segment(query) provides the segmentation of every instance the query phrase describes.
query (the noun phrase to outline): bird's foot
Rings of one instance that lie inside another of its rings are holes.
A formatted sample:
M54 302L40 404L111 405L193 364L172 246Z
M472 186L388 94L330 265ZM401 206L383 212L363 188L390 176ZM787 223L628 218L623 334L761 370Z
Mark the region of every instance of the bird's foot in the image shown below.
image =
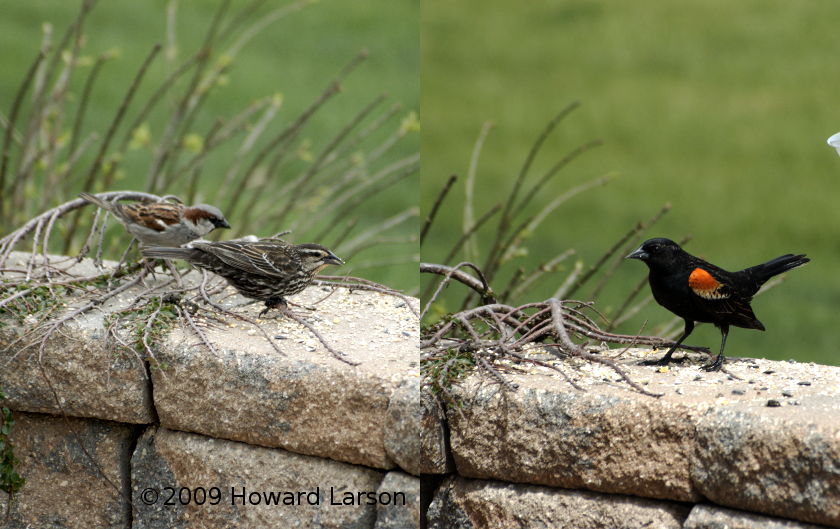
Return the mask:
M724 357L718 356L713 362L707 365L701 367L702 370L709 372L716 371L720 371L722 367L724 361Z
M288 305L285 299L281 297L282 298L271 298L265 302L265 309L259 313L258 317L261 317L265 314L272 309L277 309L281 307L288 308Z
M151 276L156 279L154 271L157 260L150 259L143 257L143 267L147 274Z

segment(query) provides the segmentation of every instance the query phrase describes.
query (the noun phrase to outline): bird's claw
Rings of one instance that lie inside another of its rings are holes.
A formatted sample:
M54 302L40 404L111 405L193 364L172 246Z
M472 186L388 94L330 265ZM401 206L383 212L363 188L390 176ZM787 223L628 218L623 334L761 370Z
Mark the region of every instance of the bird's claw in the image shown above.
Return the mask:
M265 309L259 313L258 317L262 317L265 314L272 309L276 309L282 307L287 308L288 306L286 300L283 298L274 298L265 302Z
M721 370L723 363L723 358L716 358L716 360L709 364L701 367L701 369L708 372L719 371Z

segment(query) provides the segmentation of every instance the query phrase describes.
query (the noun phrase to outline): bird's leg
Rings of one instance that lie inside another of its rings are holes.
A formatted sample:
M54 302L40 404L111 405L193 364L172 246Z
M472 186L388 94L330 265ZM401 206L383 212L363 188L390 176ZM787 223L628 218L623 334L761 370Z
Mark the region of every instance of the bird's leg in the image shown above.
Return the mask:
M660 360L650 360L644 361L639 365L667 365L672 362L684 362L689 357L683 357L673 360L672 355L675 351L682 343L686 337L687 337L693 332L694 326L694 322L689 320L685 320L685 326L684 333Z
M154 270L156 262L156 260L143 257L144 268L150 276L157 278L154 274Z
M722 340L720 352L716 359L712 363L702 367L703 370L708 371L719 371L721 368L725 359L723 352L724 350L725 343L728 333L729 325L725 324L721 324L719 327L721 331L722 335Z
M269 311L269 310L274 309L281 307L288 307L286 300L281 297L276 298L271 298L265 302L265 309L257 317L261 317Z
M171 260L165 259L163 261L165 265L169 270L172 274L176 281L177 286L179 289L182 288L181 276L180 276Z

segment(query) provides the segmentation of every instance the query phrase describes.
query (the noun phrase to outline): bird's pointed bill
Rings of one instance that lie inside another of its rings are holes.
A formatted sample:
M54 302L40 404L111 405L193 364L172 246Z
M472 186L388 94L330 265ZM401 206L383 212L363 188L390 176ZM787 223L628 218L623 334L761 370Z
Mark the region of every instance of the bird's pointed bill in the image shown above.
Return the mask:
M329 256L324 259L324 262L331 264L334 264L340 266L346 263L342 260L332 253L330 252Z
M649 258L649 254L643 249L644 244L636 250L630 254L625 257L625 259L631 258L635 259L646 260Z

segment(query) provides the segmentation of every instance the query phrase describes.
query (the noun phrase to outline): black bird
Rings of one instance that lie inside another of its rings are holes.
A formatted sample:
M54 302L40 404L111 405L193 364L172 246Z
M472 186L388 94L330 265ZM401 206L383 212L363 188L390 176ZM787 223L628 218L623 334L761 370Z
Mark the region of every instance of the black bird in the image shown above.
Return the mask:
M676 348L693 332L695 322L711 323L720 329L722 336L720 353L712 363L702 368L708 371L719 371L725 359L723 352L730 325L743 328L765 330L764 326L756 317L750 305L753 297L764 283L771 278L784 272L804 265L810 261L805 255L784 255L762 264L736 272L729 272L685 252L673 241L663 238L655 238L645 242L635 251L626 257L643 260L650 269L649 282L654 299L662 306L685 320L685 332L669 351L658 361L649 361L644 364L668 365Z
M147 245L140 250L146 258L181 259L225 277L243 296L265 302L266 307L261 316L271 309L287 305L284 297L299 293L309 285L317 273L328 265L343 265L343 261L322 245L313 243L295 245L279 240L248 242L231 241L210 243L192 243L192 247L174 248Z

